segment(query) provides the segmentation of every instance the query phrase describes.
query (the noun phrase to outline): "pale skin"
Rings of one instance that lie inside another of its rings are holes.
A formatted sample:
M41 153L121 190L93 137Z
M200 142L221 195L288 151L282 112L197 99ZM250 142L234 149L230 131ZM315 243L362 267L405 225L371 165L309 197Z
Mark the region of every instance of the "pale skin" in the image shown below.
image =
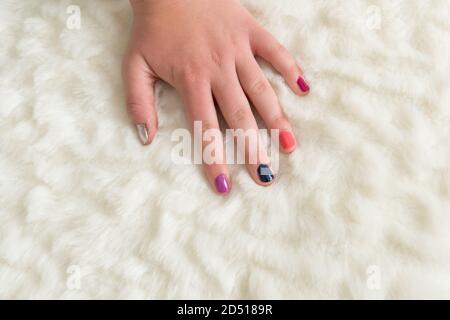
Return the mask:
M297 145L292 128L279 103L276 94L256 61L257 56L270 63L283 77L286 83L296 95L303 96L309 92L309 87L304 80L300 67L288 52L269 32L262 28L250 13L236 0L130 0L134 15L134 21L128 49L123 62L123 74L128 113L135 124L145 128L147 135L140 135L141 142L146 145L151 144L158 127L154 93L155 83L161 80L173 86L182 97L189 123L201 120L203 129L219 128L218 117L214 102L215 100L229 128L258 129L251 107L260 114L268 129L277 129L289 136L288 143L281 143L281 151L288 153L293 152ZM227 194L231 189L231 178L226 164L222 163L204 164L207 179L218 193ZM257 163L246 164L250 175L256 183L262 186L269 186L273 181L262 181L258 174L259 165L267 162L263 146L258 146L263 152L257 156ZM225 176L227 186L226 190L217 189L217 176ZM246 154L254 151L249 149Z

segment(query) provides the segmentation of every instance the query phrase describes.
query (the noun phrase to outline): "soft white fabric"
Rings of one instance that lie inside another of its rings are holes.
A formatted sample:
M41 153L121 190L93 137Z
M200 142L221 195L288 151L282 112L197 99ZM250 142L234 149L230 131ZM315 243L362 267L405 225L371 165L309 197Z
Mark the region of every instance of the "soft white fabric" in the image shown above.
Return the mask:
M158 87L159 132L151 147L142 147L125 112L119 68L132 19L128 1L47 0L35 1L1 0L0 11L0 298L441 298L450 298L450 5L448 0L359 1L259 0L244 1L246 6L300 61L313 89L309 97L300 98L291 93L280 76L264 64L264 69L296 131L302 147L291 156L282 156L278 180L270 189L255 186L243 166L232 166L234 192L227 198L217 197L207 185L200 166L171 164L172 130L187 127L182 105L176 92L165 84ZM67 29L68 6L73 4L81 7L81 30Z

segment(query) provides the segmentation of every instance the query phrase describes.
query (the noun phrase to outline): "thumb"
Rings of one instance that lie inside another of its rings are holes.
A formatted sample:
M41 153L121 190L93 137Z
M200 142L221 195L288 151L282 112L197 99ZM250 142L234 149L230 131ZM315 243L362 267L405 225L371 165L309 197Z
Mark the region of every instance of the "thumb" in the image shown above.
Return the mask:
M139 54L129 54L124 58L122 72L126 98L127 112L136 126L139 139L142 144L146 145L150 144L157 131L157 115L155 105L155 85L156 79L152 74L144 58Z

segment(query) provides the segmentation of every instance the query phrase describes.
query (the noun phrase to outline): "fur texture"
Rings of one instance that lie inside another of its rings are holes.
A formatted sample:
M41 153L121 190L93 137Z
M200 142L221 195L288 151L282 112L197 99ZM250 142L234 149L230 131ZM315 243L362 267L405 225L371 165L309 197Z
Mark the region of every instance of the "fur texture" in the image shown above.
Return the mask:
M172 130L186 127L182 103L174 90L166 85L158 85L159 132L151 147L141 147L125 110L119 71L132 17L128 1L47 0L29 1L1 0L0 9L0 298L431 298L450 298L450 17L448 0L362 0L358 1L250 0L243 3L299 60L313 88L309 97L299 98L290 92L280 76L264 64L264 69L296 131L302 147L289 157L281 156L278 182L268 189L254 185L243 166L232 167L234 192L226 199L212 193L199 166L171 164ZM73 4L81 7L81 29L67 29L68 7Z

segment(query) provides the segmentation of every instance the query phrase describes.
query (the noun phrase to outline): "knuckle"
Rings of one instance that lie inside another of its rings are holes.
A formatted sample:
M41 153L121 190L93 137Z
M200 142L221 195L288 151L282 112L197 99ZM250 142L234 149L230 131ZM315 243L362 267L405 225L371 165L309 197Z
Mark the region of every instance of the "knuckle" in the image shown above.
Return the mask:
M132 115L138 115L142 113L143 108L142 104L134 101L128 101L127 104L127 109L129 114Z
M300 69L296 62L292 59L288 59L290 60L290 64L287 69L289 69L287 70L293 74L299 74L301 70Z
M264 93L268 90L269 86L269 84L266 79L258 79L252 84L250 89L252 94L257 95L263 94Z
M223 65L224 59L223 54L217 51L213 51L211 54L211 61L212 61L214 65L221 67Z
M181 73L181 77L183 84L188 85L192 85L197 84L204 81L204 77L201 72L200 70L202 70L196 65L192 64L188 64L182 69Z
M202 124L202 129L203 133L207 133L205 132L210 131L216 129L216 127L213 123L206 121L205 120Z
M288 122L287 118L286 117L283 113L278 113L280 114L276 114L271 120L271 126L276 128L277 127L281 127Z
M282 43L276 42L271 48L270 50L271 54L275 56L284 55L287 53L287 49L281 44Z
M247 121L251 116L250 112L247 107L243 106L241 106L235 109L230 112L230 121L233 123L241 123Z

